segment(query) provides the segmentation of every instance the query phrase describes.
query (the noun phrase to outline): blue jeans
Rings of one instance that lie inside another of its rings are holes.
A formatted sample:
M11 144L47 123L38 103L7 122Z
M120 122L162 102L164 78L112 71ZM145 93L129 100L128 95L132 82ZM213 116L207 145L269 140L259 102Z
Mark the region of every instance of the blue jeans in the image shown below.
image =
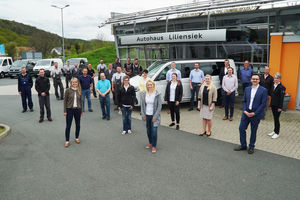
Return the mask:
M230 106L230 117L233 117L234 109L235 93L235 91L233 92L229 95L228 96L226 91L224 91L223 97L224 101L225 115L226 116L228 117L228 110Z
M131 130L131 119L132 109L131 111L130 107L126 107L122 106L122 111L123 127L123 131L127 131L126 132L129 130Z
M243 113L242 116L240 123L239 129L240 135L240 142L242 147L247 147L246 136L246 131L250 122L251 126L251 130L250 141L249 147L251 148L254 148L255 146L257 130L258 126L260 122L260 119L256 116L254 116L250 118L248 117Z
M157 127L154 127L153 125L152 118L153 120L153 115L146 115L146 124L147 134L149 142L152 146L152 147L156 147L157 143Z
M110 118L110 95L108 94L104 97L103 98L100 94L99 97L99 99L101 107L102 113L102 117L106 118L104 117Z
M197 83L192 83L193 90L191 90L191 95L190 104L190 108L193 108L194 107L194 103L195 99L194 98L196 93L196 102L198 102L198 95L200 87ZM196 105L197 107L197 104Z
M86 110L84 109L85 107L85 96L87 98L88 104L88 108L89 110L92 109L91 101L90 96L91 95L90 92L90 88L88 89L82 90L82 94L83 106L83 110Z

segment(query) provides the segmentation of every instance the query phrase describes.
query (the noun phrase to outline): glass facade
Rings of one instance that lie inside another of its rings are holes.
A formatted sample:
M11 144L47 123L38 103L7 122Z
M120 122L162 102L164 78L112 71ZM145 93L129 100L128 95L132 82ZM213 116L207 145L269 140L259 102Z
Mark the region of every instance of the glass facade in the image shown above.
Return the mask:
M273 32L293 32L300 35L300 6L295 6L291 7L279 8L273 9L257 10L242 12L211 15L208 22L208 15L201 16L170 19L167 21L159 21L155 20L150 22L113 26L114 34L118 36L138 34L173 32L197 30L216 29L226 29L226 42L203 42L159 44L136 45L128 46L121 46L120 41L116 41L121 62L125 63L128 56L132 58L138 57L143 67L146 67L155 61L161 59L203 59L226 58L234 59L237 66L242 66L244 60L249 60L253 65L255 70L259 70L267 65L269 57L269 35Z

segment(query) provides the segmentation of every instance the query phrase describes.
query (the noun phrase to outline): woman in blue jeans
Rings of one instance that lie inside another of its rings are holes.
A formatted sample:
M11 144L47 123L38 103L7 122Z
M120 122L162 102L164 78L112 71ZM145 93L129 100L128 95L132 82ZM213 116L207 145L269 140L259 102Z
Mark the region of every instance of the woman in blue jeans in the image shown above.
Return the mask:
M129 78L128 76L124 76L123 79L123 83L120 89L117 94L118 102L118 109L122 111L123 128L122 135L124 135L127 133L132 133L131 126L131 116L133 107L135 102L136 96L134 87L129 84Z
M141 93L140 97L141 107L141 116L143 121L146 125L148 139L150 143L145 147L148 149L152 148L152 153L156 153L157 137L157 129L160 123L161 116L160 118L160 116L162 105L161 95L156 91L155 83L151 79L146 82L146 91Z

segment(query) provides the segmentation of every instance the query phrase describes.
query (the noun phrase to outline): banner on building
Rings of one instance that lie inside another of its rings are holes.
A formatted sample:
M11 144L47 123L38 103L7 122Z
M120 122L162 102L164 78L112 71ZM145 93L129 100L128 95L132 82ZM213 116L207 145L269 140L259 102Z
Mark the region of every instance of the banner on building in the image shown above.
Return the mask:
M158 33L150 34L136 35L124 36L120 36L121 45L138 44L147 44L168 43L189 42L201 42L222 41L226 41L226 29L216 29L212 30L206 30L192 31L172 32Z
M5 55L5 51L4 44L0 44L0 55Z

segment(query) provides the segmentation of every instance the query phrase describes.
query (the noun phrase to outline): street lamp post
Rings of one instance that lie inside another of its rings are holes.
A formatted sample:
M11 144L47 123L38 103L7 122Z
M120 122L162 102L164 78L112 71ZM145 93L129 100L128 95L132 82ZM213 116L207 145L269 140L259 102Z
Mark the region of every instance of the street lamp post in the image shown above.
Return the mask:
M64 43L64 35L63 20L63 9L70 6L71 5L66 5L62 7L59 7L55 5L51 5L52 7L57 8L61 10L61 14L62 28L62 43L63 57L63 61L65 65L65 58Z

